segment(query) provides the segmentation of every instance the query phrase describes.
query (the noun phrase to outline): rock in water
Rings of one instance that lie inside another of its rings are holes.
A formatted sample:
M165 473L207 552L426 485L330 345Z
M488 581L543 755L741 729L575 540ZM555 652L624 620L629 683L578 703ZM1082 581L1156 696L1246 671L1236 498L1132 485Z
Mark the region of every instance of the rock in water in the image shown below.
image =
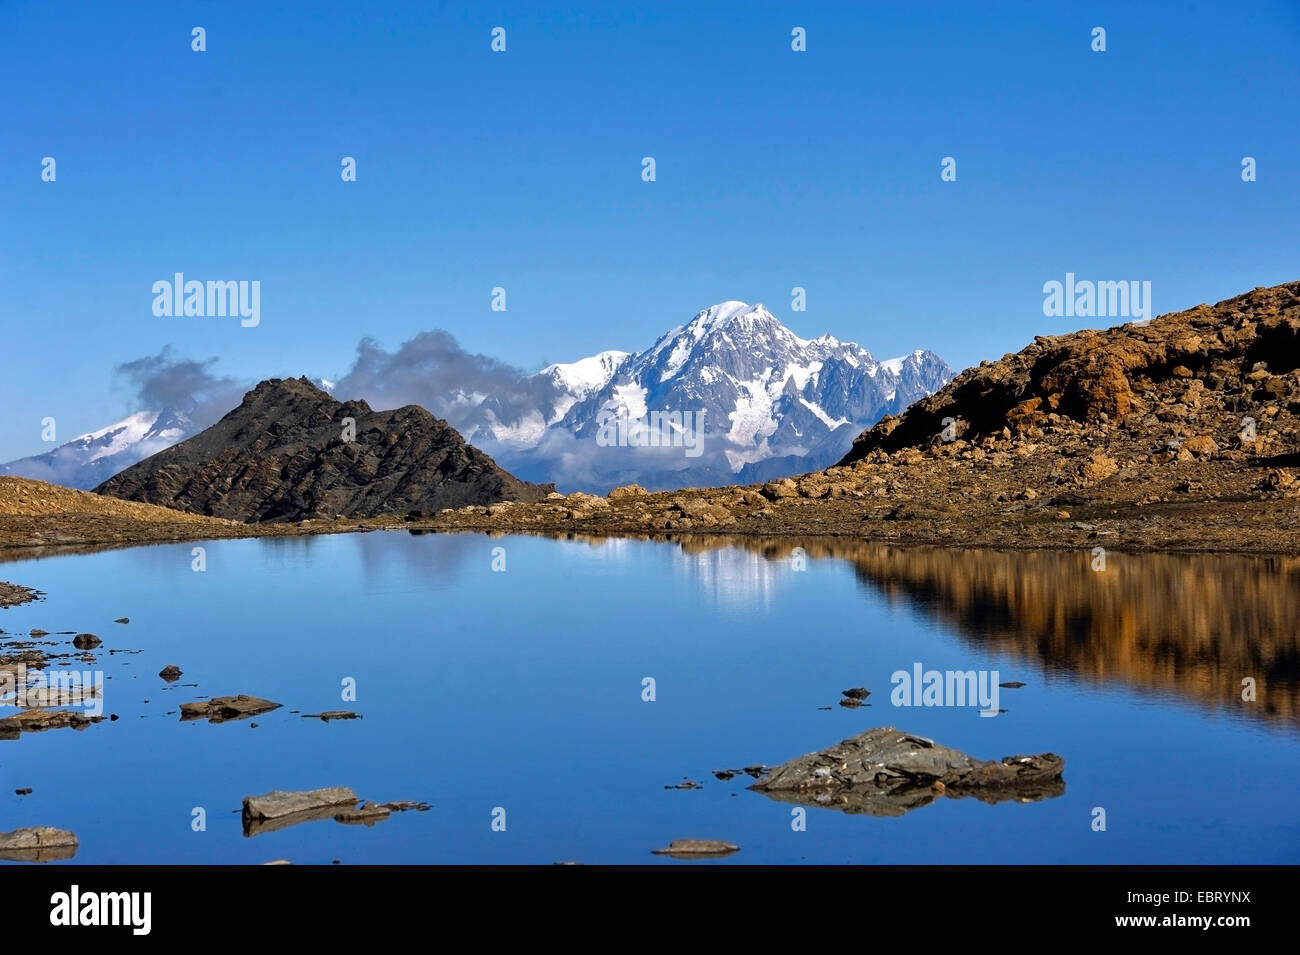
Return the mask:
M377 413L362 401L341 402L302 379L268 379L246 394L241 405L208 429L117 474L95 489L101 494L250 523L342 517L360 518L511 501L537 501L554 488L520 482L468 443L447 423L415 405Z
M361 718L360 714L353 711L334 710L317 713L300 714L302 718L315 718L327 723L332 720L352 720Z
M1052 753L1008 757L999 762L984 762L930 740L889 727L870 730L824 750L794 759L770 770L750 788L781 801L881 816L897 816L931 802L940 795L956 798L967 795L992 803L1010 799L1029 801L1064 793L1063 758Z
M209 700L184 703L180 705L180 720L185 721L206 718L213 723L246 718L279 708L282 704L243 694L235 696L216 697Z
M681 839L672 841L667 847L653 850L653 854L668 855L674 857L689 858L693 857L724 856L739 851L739 846L719 840Z
M52 710L41 708L22 709L14 715L0 720L0 740L8 740L17 739L23 732L37 732L60 728L70 728L81 730L92 724L102 722L105 718L101 716L88 716L84 712L73 710Z
M169 683L174 682L183 675L183 671L176 665L167 665L158 674L160 678Z
M93 649L102 645L102 640L94 634L88 633L79 633L74 638L72 642L75 647L79 649Z
M72 858L78 849L78 840L73 832L50 827L42 826L17 829L13 831L0 833L0 859L11 861L45 862Z
M250 836L305 822L332 818L337 814L354 810L358 802L355 792L348 787L330 787L309 791L272 791L262 795L245 797L242 806L243 835Z
M377 822L388 818L392 811L386 806L367 801L358 808L336 813L333 817L336 822L351 824L362 824L370 826Z

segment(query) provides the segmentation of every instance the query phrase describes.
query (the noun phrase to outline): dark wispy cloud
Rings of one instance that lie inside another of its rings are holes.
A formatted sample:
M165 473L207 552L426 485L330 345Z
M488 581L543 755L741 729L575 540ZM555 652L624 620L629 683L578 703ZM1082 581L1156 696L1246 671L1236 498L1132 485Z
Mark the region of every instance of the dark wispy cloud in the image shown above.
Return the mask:
M211 425L239 403L249 384L214 372L218 359L195 360L177 355L171 346L166 346L157 353L115 366L116 386L130 394L134 410L175 410L186 414L198 430Z
M354 363L348 373L336 382L332 393L343 400L362 398L379 411L409 404L419 405L457 426L465 425L477 413L476 402L486 395L493 414L504 423L511 424L538 410L548 414L555 397L554 389L543 380L489 356L466 351L446 330L423 331L389 352L369 337L359 342Z

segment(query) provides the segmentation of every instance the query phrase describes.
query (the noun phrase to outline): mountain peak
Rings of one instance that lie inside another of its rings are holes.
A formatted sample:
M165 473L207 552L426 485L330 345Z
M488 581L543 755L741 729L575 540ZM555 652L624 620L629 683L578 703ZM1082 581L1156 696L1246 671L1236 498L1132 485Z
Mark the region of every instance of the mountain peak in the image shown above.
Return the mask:
M762 303L752 305L736 300L728 300L700 310L688 325L686 329L697 328L706 333L737 324L773 323L780 327L780 323L775 317Z
M211 427L118 473L95 489L101 494L253 523L344 515L358 517L515 500L537 500L551 489L519 482L482 452L469 445L448 424L416 405L375 413L363 401L339 402L305 379L266 379L245 395L242 403Z
M557 363L549 365L540 370L539 375L548 376L562 389L579 399L603 387L613 377L624 362L631 356L629 352L614 350L607 350L570 363Z

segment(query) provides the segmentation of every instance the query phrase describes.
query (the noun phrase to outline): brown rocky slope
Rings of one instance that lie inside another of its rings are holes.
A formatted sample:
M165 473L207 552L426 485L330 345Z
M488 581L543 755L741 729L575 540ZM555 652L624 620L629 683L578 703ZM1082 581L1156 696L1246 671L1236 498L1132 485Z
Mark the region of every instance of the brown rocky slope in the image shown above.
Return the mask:
M912 405L902 417L888 417L859 437L840 465L861 461L875 451L889 452L956 441L962 450L993 448L1016 437L1078 439L1148 456L1172 450L1184 459L1225 454L1227 460L1296 450L1300 401L1300 283L1290 283L1151 321L1039 338L1022 350L963 372L939 392ZM1241 438L1247 417L1254 421L1254 440Z

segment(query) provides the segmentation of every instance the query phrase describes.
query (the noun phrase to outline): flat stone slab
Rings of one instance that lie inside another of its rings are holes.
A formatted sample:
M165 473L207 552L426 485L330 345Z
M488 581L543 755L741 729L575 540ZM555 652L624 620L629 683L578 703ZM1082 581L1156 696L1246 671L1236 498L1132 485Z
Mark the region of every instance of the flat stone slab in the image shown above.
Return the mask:
M731 843L719 840L679 839L672 842L666 847L653 850L653 854L664 855L681 858L716 857L728 855L739 851L739 847Z
M242 809L243 834L247 837L307 822L331 819L341 812L354 810L359 800L354 791L346 787L330 787L309 791L272 791L262 795L245 797Z
M207 718L211 723L216 723L247 718L279 708L281 704L244 694L233 696L216 697L209 700L184 703L180 705L180 720L185 721Z
M40 862L53 861L72 858L78 849L78 839L71 831L42 826L17 829L13 831L0 833L0 860Z
M952 798L971 796L990 803L1012 800L1026 802L1064 794L1064 758L1051 753L1007 757L999 761L982 761L923 737L886 727L873 729L821 751L803 756L773 768L749 788L779 801L881 816L898 816L945 796Z
M330 820L345 824L359 824L370 826L389 817L392 813L412 811L425 812L431 808L429 803L403 800L381 803L360 800L349 787L330 787L308 791L273 791L260 796L244 797L242 814L243 834L248 837L308 822Z
M347 787L329 787L307 791L285 791L275 790L262 795L245 797L243 801L243 814L247 817L257 819L273 819L321 808L333 808L344 805L355 808L359 800L354 791Z

